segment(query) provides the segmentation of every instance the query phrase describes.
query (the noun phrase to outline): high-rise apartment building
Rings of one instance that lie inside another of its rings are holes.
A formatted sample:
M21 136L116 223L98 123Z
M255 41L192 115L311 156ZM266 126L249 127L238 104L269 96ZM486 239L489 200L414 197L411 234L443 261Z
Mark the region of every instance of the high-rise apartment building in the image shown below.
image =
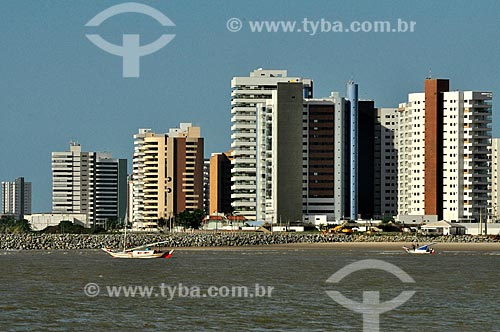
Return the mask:
M492 171L491 176L492 181L491 190L491 200L492 198L491 207L491 221L496 222L500 221L500 138L492 138L492 158L491 167Z
M357 95L357 85L350 82L347 89L356 89L351 94L351 100L341 97L338 92L333 92L329 98L305 100L304 106L303 159L304 163L303 176L304 189L303 195L305 215L326 215L329 221L339 221L343 219L373 218L375 209L375 198L374 193L375 179L374 170L375 124L376 112L373 100L358 100ZM357 130L351 130L353 125L357 126ZM353 110L352 103L358 103Z
M278 82L277 89L272 92L272 98L263 103L257 105L257 158L256 162L257 180L256 211L258 220L267 220L273 222L289 222L302 221L302 139L303 86L302 82L292 83Z
M171 194L167 196L168 209L177 214L186 210L192 211L198 209L203 209L203 176L204 154L204 140L201 136L200 127L192 126L192 123L181 123L179 128L170 129L168 134L167 165L167 175L175 179ZM167 185L167 193L169 192L169 188ZM173 155L170 151L174 151Z
M398 213L397 197L398 193L398 152L397 147L398 113L398 108L378 108L375 129L374 166L374 200L375 204L374 209L374 218L395 217Z
M269 70L257 69L250 73L250 77L234 77L231 82L231 102L232 142L231 147L234 151L234 158L232 162L232 205L236 214L244 216L248 219L256 219L257 211L257 195L256 190L257 182L256 173L257 163L256 156L257 104L263 104L272 97L272 91L277 89L278 82L303 82L303 97L312 98L313 85L311 80L298 77L288 77L286 70Z
M31 182L26 182L24 177L19 177L13 181L7 182L2 182L2 215L11 215L18 219L23 219L25 215L31 214L32 185Z
M398 174L399 180L398 195L399 215L435 215L440 219L451 221L479 221L482 216L486 216L491 203L490 191L491 187L491 130L492 94L488 92L464 91L449 91L449 81L441 79L425 79L425 92L409 94L408 102L400 104L398 136Z
M82 152L80 144L71 142L69 152L52 152L52 212L57 213L85 214L92 225L105 226L107 221L111 219L125 220L127 197L127 159L113 159L110 153L90 152Z
M200 128L194 126L190 123L181 123L179 128L171 128L167 134L157 134L148 129L140 129L138 134L134 135L133 180L133 221L140 223L140 228L156 228L157 222L160 218L168 219L185 210L203 209L203 171L204 167L203 150L203 139L200 135Z
M366 100L358 99L358 135L357 177L357 214L356 218L369 219L375 217L375 171L374 167L375 153L375 132L377 113L373 100Z
M299 97L298 91L303 91L302 83L279 82L270 99L257 105L257 187L257 219L275 223L280 220L284 222L300 220L302 215L307 220L318 215L325 215L330 222L350 218L354 190L356 217L360 214L365 218L372 218L374 209L374 168L373 164L374 146L374 129L376 114L373 101L359 100L354 96L349 100L336 93L327 98L316 99ZM352 137L354 131L357 138L356 146L352 147ZM356 103L354 121L351 116L353 103ZM353 148L359 151L352 157ZM359 129L353 131L351 123ZM354 178L351 172L359 172ZM296 148L302 144L301 152ZM303 211L294 208L301 206ZM285 183L287 187L279 187Z
M304 100L303 119L303 169L302 173L303 189L303 214L307 217L315 215L326 215L330 222L341 219L348 215L348 191L349 185L347 177L348 173L346 167L348 155L345 150L346 140L345 122L347 119L346 100L335 91L329 98L309 99Z
M210 196L209 201L209 214L220 213L232 213L231 200L231 162L233 158L233 152L232 150L225 153L212 153L210 160L210 179L209 192Z
M206 158L204 159L203 172L203 208L205 212L206 216L210 214L210 158Z
M89 199L89 219L91 223L102 226L106 226L106 222L113 219L122 222L126 221L127 197L128 193L127 178L127 159L113 159L111 153L91 153L89 169L90 186Z
M88 215L89 210L90 179L89 174L90 152L82 152L80 144L71 142L69 151L61 152L52 152L52 211L55 213L75 213Z

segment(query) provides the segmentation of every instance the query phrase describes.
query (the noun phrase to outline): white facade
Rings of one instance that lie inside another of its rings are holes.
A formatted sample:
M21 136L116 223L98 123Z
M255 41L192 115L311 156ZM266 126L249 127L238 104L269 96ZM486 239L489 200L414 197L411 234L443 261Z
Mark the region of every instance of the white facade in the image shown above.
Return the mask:
M500 196L499 192L500 188L500 138L492 138L492 160L491 164L492 172L491 177L492 181L491 192L492 204L491 211L492 221L496 222L500 220Z
M296 77L287 77L287 70L269 70L257 69L250 73L250 77L234 77L231 82L231 102L232 142L231 147L234 151L234 158L232 162L232 192L231 196L234 212L251 220L256 220L256 166L256 117L257 105L264 103L271 98L272 91L276 90L278 82L301 82L312 91L312 80Z
M204 196L203 202L204 210L207 215L210 215L210 158L206 158L205 160L204 158L203 173L203 188Z
M131 216L131 221L142 221L144 218L144 184L145 162L144 143L144 139L155 135L151 129L139 129L138 133L133 136L134 140L133 166L132 179L133 194L132 209L129 213Z
M265 103L261 103L257 105L256 128L257 135L256 136L256 187L255 185L256 193L256 220L263 221L274 222L274 217L275 201L272 196L273 178L273 164L276 163L276 156L273 157L272 151L273 103L271 98Z
M479 221L480 217L485 218L490 204L490 187L491 181L489 165L491 158L491 92L460 91L443 92L443 150L442 154L443 166L443 219L447 221ZM399 182L398 195L399 215L424 215L425 189L425 93L411 93L407 103L400 104L397 144L399 149L398 160L398 174Z
M398 215L424 215L424 176L425 154L425 93L411 93L408 98L408 102L399 105L398 133L397 144L399 148L398 159Z
M82 152L79 144L71 142L70 151L60 152L52 152L52 208L53 213L66 213L89 214L89 194L90 190L89 171L90 154L87 152Z
M112 159L111 153L82 152L80 144L71 142L69 151L61 152L52 152L52 213L57 214L85 214L90 222L98 226L105 226L107 220L124 218L125 208L120 208L120 199L125 205L126 197L126 160L120 159Z
M378 145L379 151L376 151L376 161L375 170L377 179L376 182L376 198L380 203L379 211L380 217L393 216L397 215L398 211L398 151L397 147L398 129L398 125L399 112L397 108L377 108L377 125L378 125L375 139ZM379 198L377 191L379 191Z
M26 218L30 223L32 231L40 231L50 226L57 226L62 221L69 221L76 225L80 225L86 228L90 228L92 226L88 219L88 217L86 214L66 213L36 213L38 214L27 215Z
M9 215L13 215L17 219L23 218L24 215L31 214L32 186L31 182L25 182L24 178L20 177L14 181L6 182L2 182L2 214Z
M445 116L444 121L444 153L443 157L444 169L444 189L443 216L445 220L486 220L491 203L490 191L491 187L491 133L492 93L482 92L464 91L466 92L445 92L444 97ZM446 114L447 110L451 114Z

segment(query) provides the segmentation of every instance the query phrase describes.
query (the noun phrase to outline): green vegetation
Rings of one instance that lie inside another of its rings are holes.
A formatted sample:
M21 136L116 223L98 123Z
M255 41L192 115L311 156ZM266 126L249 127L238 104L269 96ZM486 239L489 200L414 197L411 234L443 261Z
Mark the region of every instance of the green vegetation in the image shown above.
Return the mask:
M2 216L0 219L0 233L18 234L31 232L31 226L28 221L24 219L18 220L17 220L12 216Z
M70 221L66 220L67 221L62 221L56 226L50 226L45 228L44 230L40 231L41 233L54 234L94 234L106 232L103 228L99 227L86 228L81 225L74 224Z
M199 229L205 216L205 212L200 209L196 209L198 210L190 211L186 210L182 212L177 216L177 223L187 229Z
M114 217L115 218L110 218L106 220L105 226L105 230L107 231L111 231L119 229L123 227L123 224L118 218Z
M166 219L162 217L157 220L157 224L158 228L160 231L164 230L165 226L167 226L167 221Z

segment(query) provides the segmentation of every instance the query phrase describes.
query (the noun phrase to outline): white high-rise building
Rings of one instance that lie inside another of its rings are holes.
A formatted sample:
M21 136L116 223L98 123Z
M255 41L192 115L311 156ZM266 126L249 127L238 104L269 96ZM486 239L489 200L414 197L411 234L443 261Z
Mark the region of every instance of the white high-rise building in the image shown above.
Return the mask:
M139 129L138 133L133 136L134 140L133 166L132 179L132 211L129 211L130 219L132 221L140 221L144 220L144 192L145 170L145 138L158 136L158 134L153 133L151 129ZM160 135L165 136L165 133Z
M25 182L24 177L19 177L13 181L7 182L2 182L2 214L7 215L13 215L17 219L22 219L26 215L31 214L31 206L32 186L31 182Z
M491 178L492 179L491 192L492 203L491 210L491 216L492 222L496 222L500 221L500 138L492 138L492 158L491 167L492 171Z
M71 214L85 214L92 225L105 227L107 222L112 219L121 220L125 219L127 196L127 168L125 159L113 159L109 153L87 152L82 152L80 144L72 142L69 151L61 152L52 152L52 213Z
M424 152L425 138L425 114L425 93L411 93L408 97L408 102L399 104L398 131L397 144L399 148L398 153L398 215L424 215L424 172L425 156Z
M377 120L375 126L375 199L376 205L374 214L382 218L396 216L398 212L398 152L397 148L398 126L398 121L399 115L398 108L377 108Z
M80 144L71 142L69 151L59 152L52 152L52 212L57 213L72 213L89 215L89 201L90 185L89 174L90 168L89 164L90 160L90 152L82 152Z
M256 169L257 165L256 156L257 105L266 103L272 96L272 91L277 89L278 82L302 82L304 90L303 97L312 98L312 80L298 77L288 77L286 70L269 70L257 69L250 73L250 77L234 77L231 82L231 102L232 142L231 147L234 151L234 157L232 164L231 188L232 192L231 197L234 213L252 220L256 219L257 201L256 186L257 188Z
M400 104L398 136L399 215L435 215L447 221L478 221L482 217L485 221L490 205L491 175L490 171L491 153L491 130L492 94L488 92L462 91L448 91L448 81L428 79L426 83L426 93L410 93L408 103Z

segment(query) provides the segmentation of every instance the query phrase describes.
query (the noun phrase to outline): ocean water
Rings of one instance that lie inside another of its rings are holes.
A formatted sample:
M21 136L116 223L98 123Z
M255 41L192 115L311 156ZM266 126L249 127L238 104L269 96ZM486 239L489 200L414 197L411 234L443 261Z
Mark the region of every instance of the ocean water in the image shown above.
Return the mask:
M86 250L68 251L16 251L0 252L0 331L353 331L362 331L364 318L373 326L376 321L343 307L328 296L327 291L337 291L356 302L363 302L363 291L379 291L381 302L389 301L404 291L416 291L412 298L400 306L378 316L380 331L500 331L500 251L443 252L437 255L408 255L398 251L314 249L240 249L231 250L177 250L171 259L136 260L126 259L113 259L101 251ZM373 268L352 273L337 283L325 282L332 275L349 264L369 259L389 263L400 268L414 279L415 283L404 283L391 273ZM112 293L114 287L128 287L136 290L135 296ZM248 293L231 294L232 286L246 286ZM140 287L150 287L152 294L139 294ZM85 286L90 283L95 284L101 289L97 295L95 285Z

